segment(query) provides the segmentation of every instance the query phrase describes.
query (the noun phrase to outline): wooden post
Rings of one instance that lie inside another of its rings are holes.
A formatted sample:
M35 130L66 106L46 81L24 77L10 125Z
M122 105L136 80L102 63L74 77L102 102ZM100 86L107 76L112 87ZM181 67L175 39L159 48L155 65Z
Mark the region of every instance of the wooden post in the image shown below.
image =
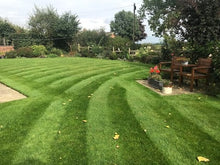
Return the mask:
M135 42L135 14L136 6L134 2L134 8L133 13L134 17L133 26L133 36L132 39L133 37L133 42Z
M115 51L114 46L113 48L113 54Z
M80 52L80 44L78 44L78 52Z
M128 52L129 50L129 56L131 52L130 46L129 48Z

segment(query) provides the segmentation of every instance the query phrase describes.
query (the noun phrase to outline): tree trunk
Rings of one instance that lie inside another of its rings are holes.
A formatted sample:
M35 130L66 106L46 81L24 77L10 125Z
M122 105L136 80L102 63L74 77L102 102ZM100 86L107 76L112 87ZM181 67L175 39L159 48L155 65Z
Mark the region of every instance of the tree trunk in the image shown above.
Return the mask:
M6 40L4 36L3 39L3 45L6 46Z

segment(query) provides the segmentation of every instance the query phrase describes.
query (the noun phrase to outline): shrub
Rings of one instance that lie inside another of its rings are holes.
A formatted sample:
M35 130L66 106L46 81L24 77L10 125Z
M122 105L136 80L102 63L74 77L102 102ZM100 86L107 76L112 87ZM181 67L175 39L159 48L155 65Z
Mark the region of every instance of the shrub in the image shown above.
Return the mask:
M16 58L17 56L17 55L16 51L9 51L11 52L6 52L5 57L8 58Z
M91 57L92 56L89 50L87 49L81 49L81 52L80 52L83 58L84 57Z
M61 54L63 54L62 50L61 49L53 48L52 48L50 52L51 54L55 54L59 56L61 56Z
M33 53L34 57L38 57L46 54L47 50L45 46L43 45L34 45L30 47L33 49Z
M103 48L100 46L93 46L92 49L92 53L96 55L97 56L103 52Z
M53 53L47 55L48 58L54 58L59 56L56 54L51 54Z
M33 49L29 47L22 47L16 50L18 58L19 57L28 57L29 58L34 57L33 53Z
M109 54L109 59L114 60L118 59L118 57L116 53L114 52L113 52Z

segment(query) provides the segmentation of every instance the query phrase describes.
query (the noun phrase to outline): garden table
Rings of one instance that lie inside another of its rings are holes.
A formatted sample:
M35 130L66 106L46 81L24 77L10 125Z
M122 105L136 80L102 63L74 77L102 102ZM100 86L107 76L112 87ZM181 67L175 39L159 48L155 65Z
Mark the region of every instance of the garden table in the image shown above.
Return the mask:
M179 79L179 84L180 86L183 80L183 72L184 68L190 68L198 66L197 64L180 64L180 68ZM188 73L184 72L186 74L191 74L191 72L186 72Z

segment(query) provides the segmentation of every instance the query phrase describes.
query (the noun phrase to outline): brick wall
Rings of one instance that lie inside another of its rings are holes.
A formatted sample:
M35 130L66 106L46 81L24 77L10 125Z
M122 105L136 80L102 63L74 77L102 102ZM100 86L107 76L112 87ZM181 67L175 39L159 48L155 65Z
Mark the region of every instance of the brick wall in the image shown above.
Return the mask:
M12 46L0 46L0 56L4 56L6 52L8 52L14 50L14 47Z

